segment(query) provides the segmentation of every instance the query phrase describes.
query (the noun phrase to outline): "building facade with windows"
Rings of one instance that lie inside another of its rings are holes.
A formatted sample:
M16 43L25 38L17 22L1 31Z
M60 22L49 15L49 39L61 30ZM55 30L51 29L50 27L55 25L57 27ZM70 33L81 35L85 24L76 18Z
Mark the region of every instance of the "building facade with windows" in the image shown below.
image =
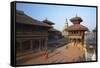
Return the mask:
M47 48L48 36L48 30L53 26L51 26L47 24L32 18L24 13L23 11L18 11L17 9L16 14L16 52L17 56L20 56L27 53L31 52L35 52L43 50Z

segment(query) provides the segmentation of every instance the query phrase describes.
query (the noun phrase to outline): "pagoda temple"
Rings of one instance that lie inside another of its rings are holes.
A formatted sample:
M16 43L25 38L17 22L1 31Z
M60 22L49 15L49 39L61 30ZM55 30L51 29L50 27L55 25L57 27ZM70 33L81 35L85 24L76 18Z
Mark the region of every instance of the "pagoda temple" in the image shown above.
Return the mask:
M65 23L62 34L64 38L68 38L68 30L67 32L68 24L67 20L66 18Z
M48 24L50 26L52 26L48 31L48 41L53 41L51 40L55 41L53 40L58 39L61 37L61 32L53 27L54 24L55 25L54 23L46 18L46 19L41 22Z
M76 16L70 19L70 21L74 24L72 25L67 28L69 35L70 42L77 43L81 43L79 44L84 45L84 39L85 31L88 31L88 28L80 24L83 20L82 19L81 17Z

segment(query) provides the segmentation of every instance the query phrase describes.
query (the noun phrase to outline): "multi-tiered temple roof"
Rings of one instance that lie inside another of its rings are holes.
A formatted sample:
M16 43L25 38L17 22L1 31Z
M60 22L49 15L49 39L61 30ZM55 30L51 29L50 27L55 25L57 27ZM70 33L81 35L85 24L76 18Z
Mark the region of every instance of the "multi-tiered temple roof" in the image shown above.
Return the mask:
M51 27L51 26L47 24L33 18L27 15L22 11L17 10L16 13L16 22L22 24L32 25L44 27Z
M77 16L70 19L70 21L74 24L70 26L66 29L69 31L76 30L80 30L87 31L88 29L88 28L80 24L83 20L81 19L82 18Z

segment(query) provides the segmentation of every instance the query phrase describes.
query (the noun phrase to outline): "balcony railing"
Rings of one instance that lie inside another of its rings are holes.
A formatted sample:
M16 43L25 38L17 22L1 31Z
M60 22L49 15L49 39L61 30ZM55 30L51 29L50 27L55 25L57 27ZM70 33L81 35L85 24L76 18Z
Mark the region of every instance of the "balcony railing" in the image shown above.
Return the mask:
M69 38L77 38L82 39L82 36L69 36Z
M82 36L84 34L67 34L70 36Z
M48 33L46 32L16 32L16 36L22 36L20 35L26 36L24 35L31 36L48 36Z

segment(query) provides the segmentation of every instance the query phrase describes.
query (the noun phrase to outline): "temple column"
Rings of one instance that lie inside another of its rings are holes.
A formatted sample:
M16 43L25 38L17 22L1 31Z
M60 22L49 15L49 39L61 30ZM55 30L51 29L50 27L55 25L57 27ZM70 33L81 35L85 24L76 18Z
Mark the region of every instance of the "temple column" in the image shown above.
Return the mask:
M20 51L22 51L22 41L18 42L21 44L19 44L20 46Z
M49 39L46 39L45 42L45 47L47 50L47 40Z
M41 51L41 40L39 40L39 51Z
M32 51L33 49L33 42L34 41L30 40L30 47Z
M82 38L82 44L84 48L84 32Z

